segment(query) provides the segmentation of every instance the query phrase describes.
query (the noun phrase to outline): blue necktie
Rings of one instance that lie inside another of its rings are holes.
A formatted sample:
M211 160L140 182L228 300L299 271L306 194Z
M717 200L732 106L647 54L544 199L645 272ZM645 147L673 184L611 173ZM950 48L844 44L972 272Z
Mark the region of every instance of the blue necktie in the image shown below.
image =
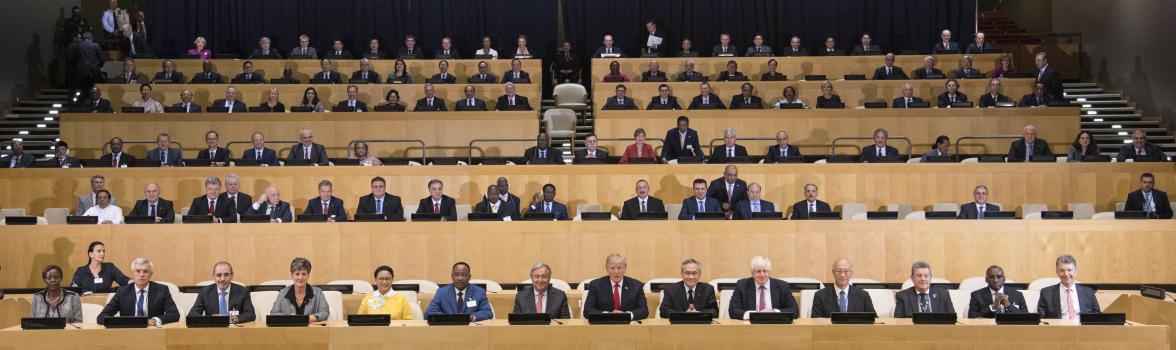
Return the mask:
M136 303L135 310L135 316L139 317L140 316L146 316L146 311L144 306L144 302L145 296L146 291L140 290Z
M376 214L382 214L382 199L376 199L376 205L375 203L376 209Z
M840 312L847 312L847 296L845 291L840 291L838 300L839 308Z
M704 212L705 210L704 201L698 201L698 212Z
M218 315L229 315L228 309L227 292L223 290L220 294L219 303L219 310Z
M760 203L758 202L753 202L752 205L752 212L760 212Z

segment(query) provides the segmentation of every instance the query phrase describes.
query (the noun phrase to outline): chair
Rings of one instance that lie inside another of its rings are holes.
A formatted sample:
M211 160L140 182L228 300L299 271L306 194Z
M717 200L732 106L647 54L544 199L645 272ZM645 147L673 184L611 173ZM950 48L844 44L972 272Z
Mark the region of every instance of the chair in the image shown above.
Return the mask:
M920 163L921 161L921 157L913 157L907 160L909 161L905 162L909 164L916 163Z
M326 283L333 285L350 285L354 288L352 294L368 294L372 293L374 289L369 281L357 280L336 280Z
M665 297L665 293L664 290L662 290L658 292L659 296L658 303L658 307L656 307L655 312L654 318L658 318L658 319L662 318L661 314L660 313L660 306L664 301ZM648 286L648 283L645 285Z
M579 311L579 318L581 319L585 319L585 303L589 293L587 290L583 290L583 292L579 301L578 301L580 313ZM581 288L583 285L585 284L581 284Z
M543 119L548 136L552 139L571 139L574 144L577 118L575 111L568 109L554 108L556 109L550 109L544 112Z
M890 318L893 316L894 302L894 292L887 289L866 289L865 291L869 294L877 315L880 318Z
M933 277L931 281L932 284L945 283L951 283L950 281L944 278L937 277ZM912 287L913 286L913 282L912 280L908 278L902 285L901 289L899 290L904 290Z
M187 315L194 305L199 295L195 293L173 293L172 296L180 315Z
M734 290L725 290L719 292L719 311L720 315L717 315L717 318L731 318L729 314L729 306Z
M860 213L865 214L868 210L867 205L863 203L846 203L842 205L842 220L848 220L852 219L854 215Z
M682 209L682 204L666 204L667 216L670 220L675 219L679 216Z
M807 277L783 277L778 279L780 279L790 284L801 283L817 283L819 289L824 287L823 283L819 280L815 278Z
M1033 213L1037 213L1040 219L1040 212L1049 210L1047 205L1043 204L1022 204L1022 217L1026 217Z
M293 281L288 279L284 279L286 280L271 280L260 283L259 285L272 286L288 286L293 284Z
M49 224L53 225L62 224L66 224L66 219L70 214L70 210L67 208L46 208L43 215L47 220Z
M924 211L914 211L904 216L904 220L925 220L926 218L926 212Z
M414 284L418 286L419 293L426 293L435 294L439 288L437 284L431 281L425 280L400 280L398 281L394 281L393 284Z
M499 293L503 291L502 286L498 283L494 281L483 279L472 279L468 282L471 284L486 284L486 289L485 287L487 293Z
M1125 202L1116 202L1115 205L1115 211L1124 211L1125 206Z
M22 208L7 208L5 209L0 209L0 217L15 216L26 216L26 209Z
M1070 203L1066 206L1068 210L1074 212L1074 219L1091 219L1096 212L1093 203Z
M576 111L583 111L589 109L588 103L588 94L584 85L569 83L556 85L553 89L554 104L556 108L561 108Z
M82 310L83 324L97 324L96 320L98 315L101 313L105 306L96 304L88 303L82 303Z
M728 284L728 283L732 284L737 283L740 278L715 278L708 282L716 291L719 290L719 285L722 284Z
M881 283L878 281L873 279L863 278L851 278L850 282L851 284L864 283Z
M949 296L954 307L957 318L967 318L967 314L969 307L971 290L963 290L958 289L954 290L949 290Z
M1059 156L1061 157L1056 157L1056 162L1059 163L1064 163L1068 162L1068 157L1066 156Z
M601 204L581 204L576 206L576 210L577 214L585 212L602 212L603 210Z
M1026 304L1026 309L1030 312L1036 312L1040 296L1040 290L1022 290L1021 292L1025 298Z
M1025 214L1022 219L1025 220L1041 220L1042 216L1041 212L1037 212L1033 213Z
M932 206L932 211L950 211L957 212L959 211L959 207L957 203L941 202L939 203L934 203Z
M181 293L179 289L178 286L173 283L169 282L161 281L151 281L167 286L169 290L169 291L173 296Z
M817 290L813 290L801 290L800 311L799 318L810 318L814 297Z
M560 279L551 278L549 282L552 287L560 290L566 292L573 290L568 282ZM517 284L527 285L531 285L531 280L527 279L519 282Z
M411 215L416 212L419 206L420 205L414 204L410 204L412 205L405 204L407 205L403 205L404 214L405 218L411 220Z
M456 208L456 214L459 221L464 221L468 219L468 214L472 212L472 205L466 204L457 204L455 208Z
M964 159L960 162L961 164L966 163L979 163L979 158L975 157L971 157L973 158L966 158Z
M959 285L958 289L961 290L971 292L988 286L984 276L977 276L964 279ZM1016 283L1014 280L1006 278L1005 283Z
M904 218L913 211L913 206L908 204L900 204L890 203L892 204L887 204L886 209L888 211L893 211L898 212L898 215L900 218Z
M676 277L671 277L667 278L654 278L644 282L643 291L646 293L652 293L651 288L651 284L658 283L673 283L678 282L682 280L682 278Z
M814 164L826 164L828 163L827 159L819 159L815 161L814 160Z
M1090 219L1095 220L1114 220L1115 218L1115 212L1099 212L1092 215Z
M418 299L416 292L410 291L397 291L397 293L404 295L406 299L409 304L413 318L413 320L419 320L423 319L423 312Z
M586 288L589 283L595 279L596 278L589 278L591 279L587 279L580 282L577 287L576 290L581 291L586 291Z
M265 315L269 315L278 296L279 291L263 291L259 292L251 292L250 297L254 307L256 315L258 316L258 320L264 322Z
M1056 277L1048 277L1044 278L1040 278L1032 281L1028 286L1027 290L1035 291L1039 291L1044 288L1053 285L1060 283L1060 279Z
M852 220L867 220L868 218L868 214L866 213L856 213L849 219Z

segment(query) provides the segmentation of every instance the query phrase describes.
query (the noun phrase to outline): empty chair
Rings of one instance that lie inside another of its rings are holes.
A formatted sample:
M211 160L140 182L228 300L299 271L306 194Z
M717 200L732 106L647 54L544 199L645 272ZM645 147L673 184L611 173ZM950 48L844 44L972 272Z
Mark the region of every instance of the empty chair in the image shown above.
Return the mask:
M471 284L483 284L487 287L485 288L487 293L497 293L502 292L503 288L500 284L494 281L483 279L472 279L468 282Z
M861 213L864 214L868 211L867 205L863 203L847 203L842 205L842 220L849 220L853 218L855 214Z
M868 214L866 213L856 213L849 219L852 220L867 220L868 218Z
M472 206L468 204L457 204L455 207L458 221L464 221L468 218L468 214L472 212Z
M737 283L740 278L728 278L715 278L708 282L718 292L720 284L733 284Z
M951 283L950 281L944 278L936 277L932 277L932 284L941 284ZM904 290L913 287L913 281L908 278L902 285L901 290Z
M173 293L172 296L181 317L185 317L194 305L199 294L193 293Z
M955 289L953 290L949 290L949 295L957 316L957 318L967 318L967 312L969 307L971 290Z
M97 324L96 319L101 312L105 306L96 304L88 303L82 303L82 310L83 324Z
M926 218L926 212L924 211L912 211L914 212L909 213L903 217L905 221L906 220L925 220Z
M1075 219L1091 219L1096 212L1093 203L1069 203L1067 206L1067 210L1072 211Z
M1124 211L1125 206L1125 202L1116 202L1115 205L1115 211Z
M896 204L892 203L886 205L886 210L889 211L897 212L899 218L904 218L913 211L913 206L908 204Z
M942 202L932 204L932 211L946 211L959 212L959 205L956 203Z
M543 121L546 127L546 132L551 139L571 139L574 143L576 128L576 122L577 120L575 112L569 109L556 108L545 111L543 117Z
M395 284L409 284L418 286L419 293L426 293L435 294L439 287L436 283L426 280L399 280L392 283Z
M6 208L4 209L0 209L0 217L15 216L26 216L26 209L22 208Z
M1040 212L1035 212L1033 213L1025 214L1022 219L1025 220L1041 220L1042 218L1042 213Z
M734 290L724 290L719 292L719 312L721 314L716 317L720 318L730 318L729 311L729 306Z
M1114 220L1115 218L1115 212L1099 212L1092 215L1090 219L1095 220Z
M353 294L370 294L374 289L371 282L362 280L336 280L326 283L332 285L351 285L353 289Z
M1039 300L1040 294L1040 290L1022 290L1021 292L1025 298L1027 310L1030 310L1030 312L1036 312Z
M682 204L665 204L666 209L667 213L667 217L671 219L677 218L679 216L682 209Z
M423 312L418 299L417 293L413 291L396 291L405 297L410 307L412 314L414 320L419 320L423 319Z
M43 215L47 220L49 224L53 225L62 224L66 224L66 219L70 214L70 210L67 208L46 208Z
M345 315L349 313L348 311L343 309L342 293L338 291L323 291L323 295L328 304L329 310L328 320L341 320L345 319Z
M588 109L588 93L583 85L571 83L565 83L554 86L553 93L554 104L556 108L562 108L577 111L583 111Z
M581 204L576 206L577 213L590 212L603 212L602 206L599 204Z
M973 157L969 158L962 159L960 163L979 163L979 158Z
M1025 217L1031 214L1036 213L1038 214L1038 218L1040 218L1040 212L1049 210L1047 205L1043 204L1022 204L1022 217Z
M177 285L173 283L169 282L161 281L151 281L167 286L169 290L169 292L173 295L180 294L180 291Z
M678 282L683 279L679 277L671 277L667 278L663 277L664 278L654 278L649 280L644 283L643 289L645 293L652 293L651 289L651 285L655 283L661 284L664 283L673 283Z
M894 292L887 289L864 289L869 294L876 313L879 318L892 318L895 303L894 300Z
M916 163L920 163L921 161L921 157L913 157L907 160L909 161L905 162L909 164Z
M1060 283L1060 279L1056 277L1047 277L1033 280L1028 286L1027 290L1039 291L1045 287L1051 286Z
M801 291L800 306L800 313L799 317L804 318L810 318L814 298L817 291L809 289Z
M591 279L587 279L580 282L577 287L576 290L581 291L586 291L586 288L589 283L595 279L596 278L589 278Z
M259 292L251 292L250 297L259 321L264 321L265 315L269 315L272 309L273 304L278 296L279 291L261 291Z
M414 204L403 204L403 208L404 216L407 219L411 219L411 215L416 212L419 206L420 205Z
M785 281L790 284L803 283L814 283L818 284L818 289L822 288L824 287L823 283L819 280L815 278L807 277L782 277L778 279Z

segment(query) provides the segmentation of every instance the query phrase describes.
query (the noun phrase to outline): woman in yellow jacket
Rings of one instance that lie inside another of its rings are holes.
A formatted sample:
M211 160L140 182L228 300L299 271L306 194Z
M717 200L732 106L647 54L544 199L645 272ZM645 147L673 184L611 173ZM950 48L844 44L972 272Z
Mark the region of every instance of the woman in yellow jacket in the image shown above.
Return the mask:
M374 276L377 289L370 294L366 295L361 302L357 311L358 314L389 314L393 320L412 320L413 316L409 302L411 302L403 295L391 289L394 276L392 268L388 266L381 266L375 269Z

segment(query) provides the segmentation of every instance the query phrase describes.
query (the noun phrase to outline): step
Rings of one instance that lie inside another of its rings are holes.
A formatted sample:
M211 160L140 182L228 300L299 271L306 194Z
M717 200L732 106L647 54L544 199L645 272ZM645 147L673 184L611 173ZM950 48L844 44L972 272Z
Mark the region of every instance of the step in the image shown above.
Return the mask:
M1116 107L1131 107L1131 102L1124 100L1099 100L1097 101L1090 101L1076 102L1070 101L1075 105L1084 108L1093 108Z
M1136 121L1142 121L1142 117L1137 114L1131 115L1101 115L1081 116L1082 122L1099 122Z
M1063 83L1063 87L1066 89L1075 88L1091 88L1098 87L1098 83L1086 82L1080 82L1078 83Z
M1082 88L1064 89L1064 96L1068 97L1074 94L1099 94L1103 93L1103 88Z
M1066 93L1065 98L1069 100L1077 100L1078 102L1082 102L1082 99L1088 100L1095 99L1108 99L1110 98L1119 99L1123 98L1121 94L1109 93L1087 93L1083 94L1073 93Z
M1152 135L1159 136L1166 135L1167 130L1163 128L1134 128L1130 129L1085 129L1082 131L1088 131L1096 136L1110 134L1124 136L1128 136L1133 130L1141 130L1150 136Z
M1117 129L1119 128L1128 129L1132 127L1159 127L1159 122L1153 121L1120 121L1118 122L1081 122L1079 126L1083 129L1092 128L1108 128Z
M0 118L0 123L11 121L30 121L51 122L55 122L58 120L55 116L32 114L10 114L1 119Z
M1103 112L1133 112L1136 110L1132 107L1082 107L1081 110L1083 112L1088 112L1084 114L1093 114L1091 112L1099 112L1094 114L1100 114Z

